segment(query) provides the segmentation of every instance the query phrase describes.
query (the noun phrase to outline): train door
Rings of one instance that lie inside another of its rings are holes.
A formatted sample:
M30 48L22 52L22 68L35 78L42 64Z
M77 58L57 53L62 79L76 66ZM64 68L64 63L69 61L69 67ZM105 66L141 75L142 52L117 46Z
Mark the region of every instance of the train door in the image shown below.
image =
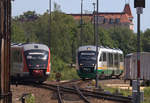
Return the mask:
M124 68L124 59L123 54L119 54L120 66L120 70L124 71L123 70Z
M118 53L114 53L114 62L115 74L119 74L120 69L119 66L119 54Z
M106 52L106 55L107 67L105 74L107 77L109 74L109 61L110 63L109 56L109 52Z
M103 59L102 66L105 73L107 69L107 58L106 60L107 56L106 58L106 52L103 52Z
M112 75L114 67L113 69L113 53L109 52L108 55L109 62L108 67L108 75Z

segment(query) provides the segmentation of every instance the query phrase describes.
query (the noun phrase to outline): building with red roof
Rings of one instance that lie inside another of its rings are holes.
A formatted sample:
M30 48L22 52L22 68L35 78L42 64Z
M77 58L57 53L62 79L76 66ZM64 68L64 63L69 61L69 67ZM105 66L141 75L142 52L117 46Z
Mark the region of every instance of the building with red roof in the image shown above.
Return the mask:
M98 13L98 23L101 27L105 28L105 29L114 27L118 26L130 28L128 29L133 30L133 25L134 27L133 22L133 18L132 13L130 7L130 5L128 3L126 4L125 5L123 12L102 12ZM86 20L89 20L93 22L94 24L93 20L94 22L94 13L92 14L82 14L84 20L84 22L86 17ZM80 20L81 18L81 14L68 14L73 16L75 20Z

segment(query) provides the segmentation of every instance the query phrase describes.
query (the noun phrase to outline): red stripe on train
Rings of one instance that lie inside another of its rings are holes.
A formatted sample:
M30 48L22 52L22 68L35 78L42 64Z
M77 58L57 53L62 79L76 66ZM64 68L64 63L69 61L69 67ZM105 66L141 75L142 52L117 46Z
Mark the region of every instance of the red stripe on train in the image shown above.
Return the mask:
M48 63L47 68L47 72L50 72L50 68L51 70L50 65L50 50L49 48L49 52Z
M23 72L29 72L29 70L27 66L26 59L24 53L24 49L22 52L23 59L24 69L23 67Z

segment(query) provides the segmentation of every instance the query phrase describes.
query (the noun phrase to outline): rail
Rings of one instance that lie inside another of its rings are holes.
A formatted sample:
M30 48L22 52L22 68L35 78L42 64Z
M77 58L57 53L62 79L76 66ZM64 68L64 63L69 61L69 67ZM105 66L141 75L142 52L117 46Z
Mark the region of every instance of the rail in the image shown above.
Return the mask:
M60 91L60 88L57 84L57 93L58 103L63 103L63 102Z
M124 102L131 103L132 103L132 97L127 97L119 95L110 94L106 93L95 92L82 89L79 89L82 93L84 96L88 96L101 99L115 101L123 102L124 103ZM62 90L60 91L66 92L78 94L76 91L76 89L70 87L66 87L60 86L58 87ZM52 84L47 84L44 83L40 85L48 88L46 89L50 89L51 88L52 89L53 87L53 90L56 90L57 86Z
M79 96L80 94L81 99L83 99L86 103L90 103L87 99L79 89L76 85L72 86L74 87L78 94Z

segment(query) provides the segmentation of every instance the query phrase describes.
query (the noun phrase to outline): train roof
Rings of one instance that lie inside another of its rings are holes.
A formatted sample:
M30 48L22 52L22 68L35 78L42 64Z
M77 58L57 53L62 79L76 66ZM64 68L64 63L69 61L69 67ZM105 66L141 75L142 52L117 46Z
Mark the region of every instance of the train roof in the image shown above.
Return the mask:
M112 52L117 53L115 52L123 54L122 50L113 48L106 47L100 46L98 46L98 51ZM84 46L80 46L78 49L78 52L83 51L96 51L96 46L92 45L88 45Z
M48 46L44 45L45 44L32 43L26 43L22 44L20 43L18 44L14 43L16 44L12 43L11 46L11 47L15 48L19 48L17 49L21 48L25 49L23 50L25 51L33 49L37 49L42 50L40 49L44 50L49 51L49 50Z
M130 57L137 54L137 52L132 52L134 53L130 53L126 55L126 57ZM140 52L141 55L145 54L149 54L150 56L150 52Z

